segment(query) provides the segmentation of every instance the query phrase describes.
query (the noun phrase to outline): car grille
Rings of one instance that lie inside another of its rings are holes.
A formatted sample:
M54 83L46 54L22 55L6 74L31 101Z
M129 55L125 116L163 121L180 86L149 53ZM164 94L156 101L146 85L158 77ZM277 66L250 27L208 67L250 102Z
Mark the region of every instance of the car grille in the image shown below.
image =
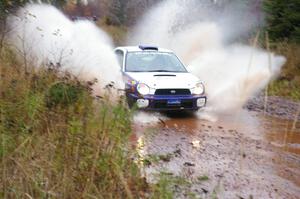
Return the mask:
M191 95L191 93L189 89L158 89L155 91L155 95Z
M167 100L156 100L153 105L154 108L157 109L164 109L164 108L168 109L172 108L170 109L176 109L185 108L183 109L193 108L193 100L183 100L182 99L181 104L177 105L169 105L167 104Z

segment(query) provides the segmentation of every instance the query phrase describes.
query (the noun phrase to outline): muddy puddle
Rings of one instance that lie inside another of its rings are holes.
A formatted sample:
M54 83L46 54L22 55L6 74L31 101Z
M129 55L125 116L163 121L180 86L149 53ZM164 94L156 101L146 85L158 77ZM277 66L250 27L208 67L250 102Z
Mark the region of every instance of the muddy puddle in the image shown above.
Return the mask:
M136 147L138 152L142 171L149 182L156 182L160 173L166 173L173 177L179 178L187 182L174 186L175 198L300 198L300 124L296 121L284 120L267 116L259 113L244 110L234 114L222 115L218 122L210 122L189 114L181 115L167 115L142 113L138 116L134 126Z

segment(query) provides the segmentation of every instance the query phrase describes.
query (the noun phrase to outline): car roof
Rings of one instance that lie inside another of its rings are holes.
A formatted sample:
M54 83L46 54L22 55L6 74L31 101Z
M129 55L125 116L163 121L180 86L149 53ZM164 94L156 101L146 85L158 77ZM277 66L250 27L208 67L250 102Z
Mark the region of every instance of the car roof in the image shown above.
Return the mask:
M151 51L163 52L172 53L172 51L167 49L151 46L147 46L149 45L145 46L141 45L142 46L120 46L115 49L116 50L122 50L128 52L136 52ZM143 51L143 47L157 48L157 50L151 49L144 49Z

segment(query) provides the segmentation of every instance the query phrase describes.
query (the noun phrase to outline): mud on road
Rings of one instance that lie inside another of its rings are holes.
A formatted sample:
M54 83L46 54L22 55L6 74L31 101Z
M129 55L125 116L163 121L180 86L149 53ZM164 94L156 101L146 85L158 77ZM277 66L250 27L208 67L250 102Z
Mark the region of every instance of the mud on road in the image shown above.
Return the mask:
M191 115L183 115L172 117L161 115L151 116L153 120L148 118L146 123L136 122L134 126L136 147L138 152L142 170L148 182L155 183L162 174L167 175L171 178L176 178L178 182L171 186L176 198L300 198L300 125L298 120L289 120L264 114L260 111L245 109L233 115L223 115L218 122L210 122Z

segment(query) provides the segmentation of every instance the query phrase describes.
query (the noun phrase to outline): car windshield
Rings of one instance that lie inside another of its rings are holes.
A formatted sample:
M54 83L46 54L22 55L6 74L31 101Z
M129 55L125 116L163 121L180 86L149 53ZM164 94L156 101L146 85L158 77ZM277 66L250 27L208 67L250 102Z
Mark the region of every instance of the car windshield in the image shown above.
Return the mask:
M179 60L173 53L155 52L129 52L128 54L127 52L126 63L126 72L187 72L185 68L181 62Z

